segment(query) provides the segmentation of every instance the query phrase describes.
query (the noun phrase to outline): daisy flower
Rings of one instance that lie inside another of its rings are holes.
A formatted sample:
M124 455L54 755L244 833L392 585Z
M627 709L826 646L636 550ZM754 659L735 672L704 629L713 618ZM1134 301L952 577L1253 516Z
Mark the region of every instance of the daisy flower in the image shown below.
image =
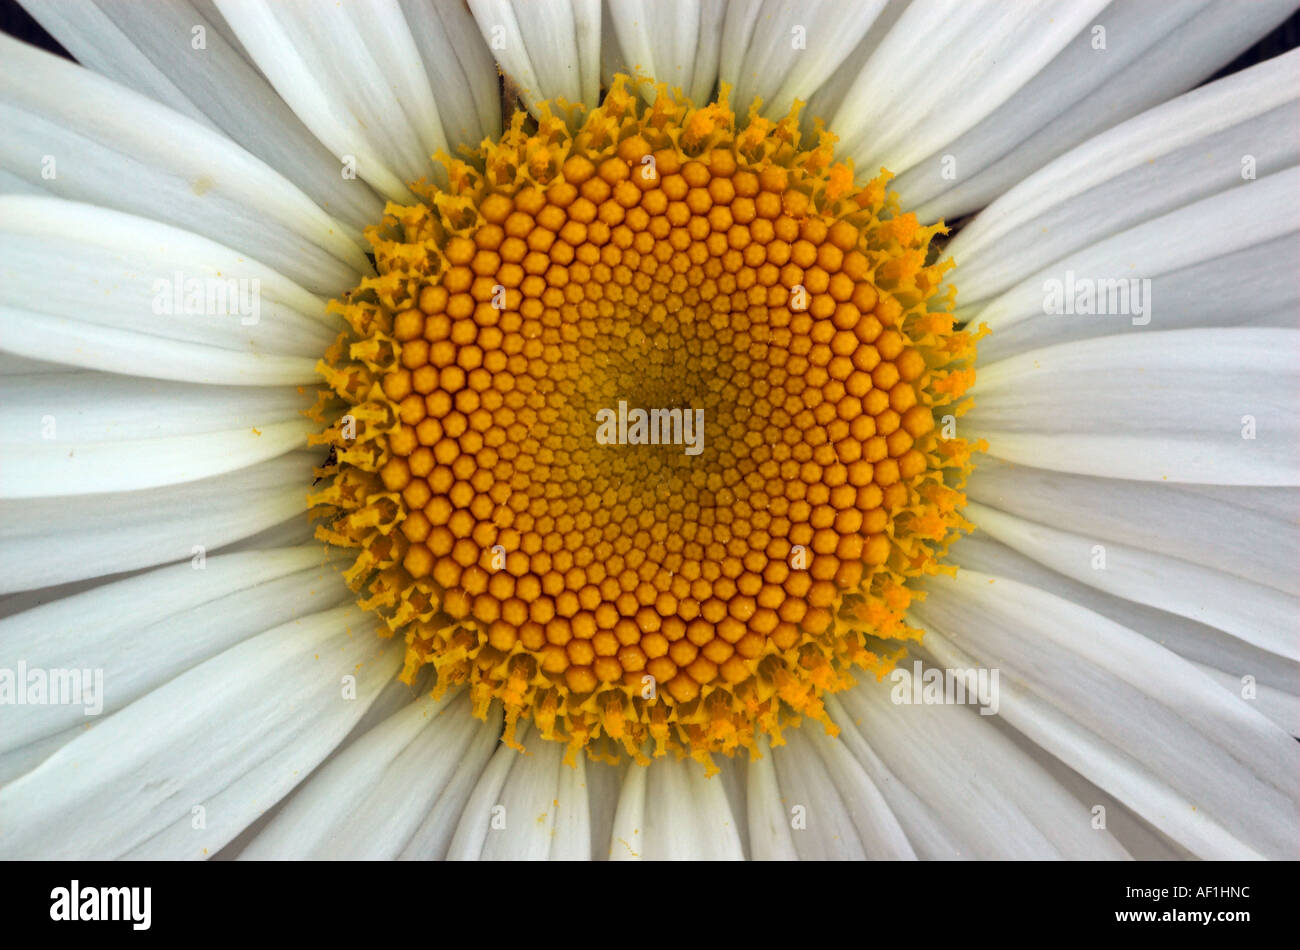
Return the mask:
M192 0L23 3L76 62L0 36L0 583L0 856L50 858L1295 858L1300 694L1296 523L1300 51L1223 70L1295 11L1294 1L885 0Z

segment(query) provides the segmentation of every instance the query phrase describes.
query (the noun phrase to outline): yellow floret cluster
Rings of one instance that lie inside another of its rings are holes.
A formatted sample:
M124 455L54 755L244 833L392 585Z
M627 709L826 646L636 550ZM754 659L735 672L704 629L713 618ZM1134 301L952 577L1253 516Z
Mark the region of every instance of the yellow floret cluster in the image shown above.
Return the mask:
M480 714L496 699L506 708L508 742L519 717L530 718L543 735L603 757L733 752L806 716L826 721L820 696L849 686L853 666L881 676L901 654L910 578L936 571L950 541L963 529L961 488L975 447L945 431L973 380L974 334L955 327L929 243L938 232L899 212L884 175L860 188L823 131L805 148L794 113L776 123L751 112L741 127L724 99L698 108L661 87L647 105L620 76L598 109L515 117L505 134L464 161L446 158L448 188L416 184L422 204L390 207L370 232L378 273L333 305L349 327L320 365L329 386L317 408L331 456L312 502L323 540L359 550L347 580L406 644L405 679L432 664L439 689L466 682ZM678 446L601 444L596 414L620 402L704 412L703 452L691 456Z

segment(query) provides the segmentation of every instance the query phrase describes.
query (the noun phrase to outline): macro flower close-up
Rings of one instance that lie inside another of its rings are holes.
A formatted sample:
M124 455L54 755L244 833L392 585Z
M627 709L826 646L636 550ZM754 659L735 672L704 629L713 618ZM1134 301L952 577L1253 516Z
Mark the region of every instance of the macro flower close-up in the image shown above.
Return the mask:
M1294 0L20 0L0 24L0 858L115 859L1297 859L1300 849L1300 76Z

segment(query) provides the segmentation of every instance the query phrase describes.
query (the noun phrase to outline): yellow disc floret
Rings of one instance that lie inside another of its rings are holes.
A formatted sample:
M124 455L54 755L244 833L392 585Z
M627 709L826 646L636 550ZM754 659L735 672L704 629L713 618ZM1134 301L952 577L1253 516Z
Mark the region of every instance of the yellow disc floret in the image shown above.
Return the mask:
M859 190L825 132L803 148L795 114L773 123L752 112L739 129L725 98L699 109L661 87L648 107L618 78L600 107L566 121L544 109L536 123L521 114L470 161L445 160L449 187L414 186L424 204L388 207L384 221L369 232L379 273L333 305L350 327L320 364L329 386L318 409L332 453L313 505L324 541L360 549L347 579L407 644L406 679L432 664L439 688L467 682L480 714L496 699L506 708L508 742L521 715L549 737L598 755L732 752L807 716L827 722L820 696L850 686L852 666L881 676L902 653L909 578L933 572L963 521L961 488L974 447L946 432L973 377L974 334L956 328L929 243L942 230L898 213L884 174ZM598 418L622 404L702 414L703 436L696 454L672 444L628 444L597 439Z

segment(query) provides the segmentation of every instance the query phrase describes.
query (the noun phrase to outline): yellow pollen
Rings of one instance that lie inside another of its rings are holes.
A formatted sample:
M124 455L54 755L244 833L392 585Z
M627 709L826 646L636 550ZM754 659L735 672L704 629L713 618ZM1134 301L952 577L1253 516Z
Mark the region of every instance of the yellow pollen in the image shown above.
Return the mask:
M964 522L962 487L975 446L953 436L949 419L965 410L977 335L956 327L929 242L946 230L900 214L884 173L859 189L850 166L833 161L833 137L822 129L805 148L795 112L775 123L751 113L740 129L725 97L700 109L661 86L649 107L618 76L602 104L568 126L544 106L536 123L518 113L498 142L484 144L469 162L447 158L448 189L416 183L421 205L389 205L382 223L368 230L379 274L331 305L349 327L319 365L329 385L316 409L331 455L312 503L319 538L360 552L346 575L362 602L406 641L405 680L432 664L439 689L466 682L479 715L496 699L505 707L509 743L519 717L531 719L542 735L598 757L732 753L809 716L831 728L821 696L851 686L853 667L883 677L918 632L904 624L909 579L934 572ZM598 440L598 418L620 406L703 414L703 437L697 455L679 445Z

